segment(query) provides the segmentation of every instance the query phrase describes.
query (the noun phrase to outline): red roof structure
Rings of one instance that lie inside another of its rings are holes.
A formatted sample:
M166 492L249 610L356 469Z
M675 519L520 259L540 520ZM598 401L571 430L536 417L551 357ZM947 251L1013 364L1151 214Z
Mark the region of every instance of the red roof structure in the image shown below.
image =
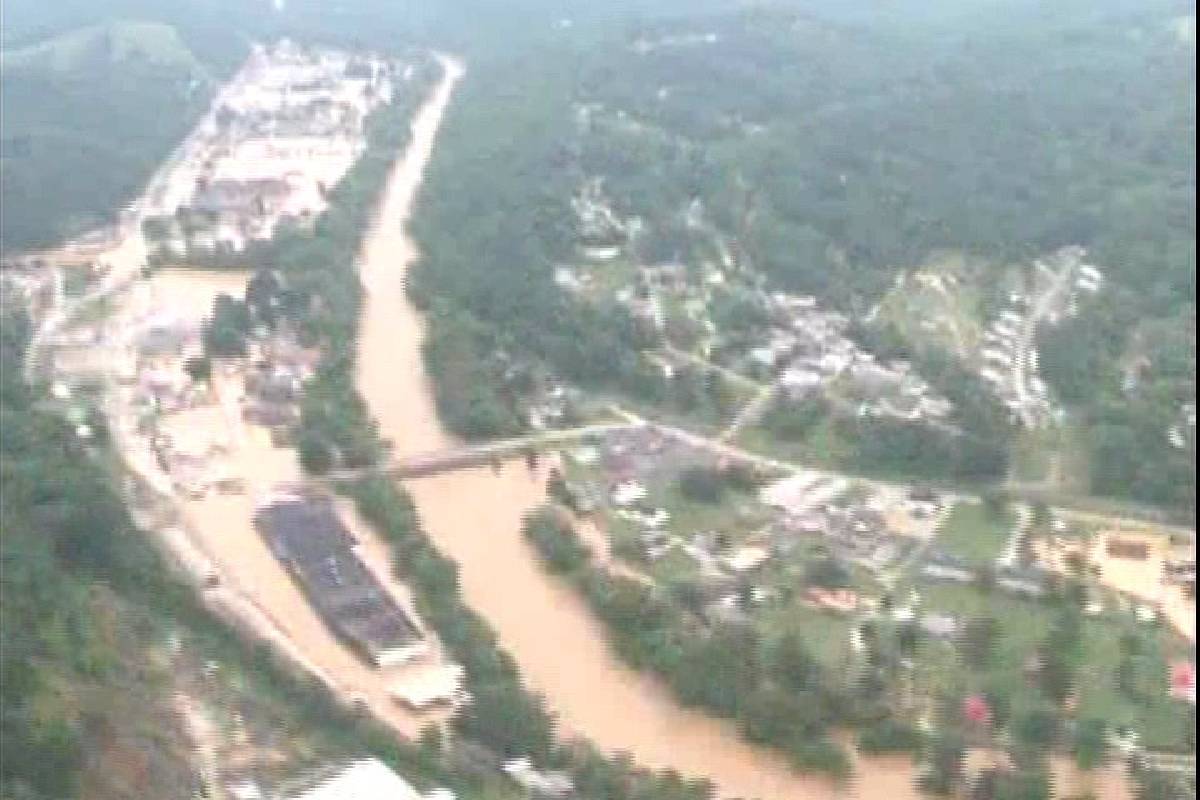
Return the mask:
M963 703L963 716L971 724L982 727L990 725L992 717L990 706L984 697L977 694L966 696Z
M1173 663L1170 667L1169 682L1169 692L1172 697L1179 699L1185 699L1194 703L1196 698L1196 680L1194 663L1181 661Z

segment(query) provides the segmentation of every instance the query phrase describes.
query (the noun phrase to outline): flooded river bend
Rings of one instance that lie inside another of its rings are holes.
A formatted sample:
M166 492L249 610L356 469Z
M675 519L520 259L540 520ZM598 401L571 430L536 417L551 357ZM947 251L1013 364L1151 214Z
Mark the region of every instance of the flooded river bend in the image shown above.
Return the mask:
M841 790L819 776L796 774L775 753L743 743L733 725L680 706L658 680L625 667L609 649L601 625L568 585L544 573L520 534L522 515L545 499L545 474L532 474L520 460L495 473L487 468L450 473L407 483L433 544L458 563L465 600L491 623L505 649L513 655L528 686L544 695L564 735L585 737L607 752L628 752L641 765L675 769L686 776L711 778L722 798L742 797L769 800L844 798L915 800L914 775L907 758L858 760L855 782ZM422 319L405 298L405 275L418 253L404 230L440 123L463 69L456 61L444 58L445 76L415 120L409 149L396 166L381 202L379 221L364 243L360 273L366 292L358 352L358 386L398 456L426 453L458 444L441 426L421 357Z

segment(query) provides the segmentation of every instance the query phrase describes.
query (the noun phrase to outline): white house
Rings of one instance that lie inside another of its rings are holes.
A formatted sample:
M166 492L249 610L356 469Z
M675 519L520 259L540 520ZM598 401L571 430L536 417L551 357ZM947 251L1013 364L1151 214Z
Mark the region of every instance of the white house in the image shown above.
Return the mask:
M379 760L369 758L353 762L330 773L320 776L313 785L303 791L284 795L285 800L422 800L421 795L404 779Z

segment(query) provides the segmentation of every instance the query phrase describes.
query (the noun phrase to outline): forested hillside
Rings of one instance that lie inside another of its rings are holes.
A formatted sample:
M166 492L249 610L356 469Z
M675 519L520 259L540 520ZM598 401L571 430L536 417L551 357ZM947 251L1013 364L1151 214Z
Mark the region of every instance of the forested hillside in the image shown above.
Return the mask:
M480 388L497 351L534 353L573 381L628 382L633 362L623 315L566 304L551 279L554 266L578 258L570 196L586 178L600 177L616 214L641 221L635 256L645 263L704 262L711 227L727 238L740 261L765 274L771 287L814 295L857 316L865 313L902 271L916 268L937 251L964 251L997 265L976 287L986 299L1000 296L1004 268L1066 245L1081 244L1112 280L1098 300L1085 302L1078 317L1045 336L1047 380L1095 437L1084 435L1098 464L1091 489L1157 503L1190 505L1195 483L1159 424L1193 396L1194 348L1184 342L1195 322L1194 43L1185 35L1190 3L1158 2L1134 7L1117 3L1052 13L1030 6L980 12L925 34L777 9L654 21L624 27L588 44L562 39L473 71L437 154L418 227L427 254L413 287L424 302L444 301L430 343L444 409L457 409L462 432L507 430L503 400ZM1119 372L1136 341L1131 332L1147 317L1160 322L1146 339L1151 367L1132 405L1121 394ZM692 213L700 208L705 222L700 236Z
M0 94L5 122L1 147L4 177L1 201L5 209L2 242L5 251L48 246L60 239L112 220L122 203L132 200L159 162L183 136L208 103L216 80L227 72L241 45L231 38L228 55L202 51L199 57L178 30L163 23L109 23L76 29L45 40L4 50Z

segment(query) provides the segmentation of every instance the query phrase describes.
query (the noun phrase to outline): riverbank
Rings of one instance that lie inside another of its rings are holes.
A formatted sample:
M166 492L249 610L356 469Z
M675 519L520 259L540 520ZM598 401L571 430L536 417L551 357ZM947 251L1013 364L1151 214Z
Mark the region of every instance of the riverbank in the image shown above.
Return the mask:
M497 471L483 468L413 481L407 485L425 530L438 550L457 563L464 601L488 620L505 650L513 654L525 682L544 696L564 736L586 738L608 753L627 752L640 764L713 780L721 797L759 797L763 800L848 797L918 798L907 759L880 759L858 765L856 781L842 789L823 777L796 773L778 756L742 742L734 726L680 706L658 680L623 666L609 649L603 627L568 585L545 576L520 534L524 514L544 501L548 464L532 471L514 460ZM404 294L407 271L419 254L405 230L426 161L432 150L437 118L420 116L413 128L411 154L390 182L374 227L363 247L360 273L365 292L357 358L357 385L397 457L432 452L458 444L441 426L421 354L425 324ZM463 70L454 61L444 61L448 77L430 102L440 117Z
M531 471L523 462L511 461L494 470L481 467L406 483L425 532L438 551L458 564L458 582L467 606L479 612L496 632L501 648L513 654L525 684L543 695L563 737L585 737L607 753L628 753L637 763L711 779L721 797L757 797L767 800L803 798L917 798L913 768L907 758L855 759L855 779L843 788L819 776L797 774L777 755L742 742L734 726L680 706L657 679L624 666L610 650L604 628L568 584L544 574L520 532L525 513L545 501L549 463ZM419 254L404 230L420 182L422 161L398 171L381 204L378 220L362 251L361 276L365 291L357 355L357 385L397 457L433 452L460 444L441 426L421 354L425 324L404 294L408 270ZM414 127L413 151L429 157L436 125ZM443 111L454 84L436 96ZM445 62L455 82L462 73L453 62ZM1105 797L1129 797L1124 791Z

